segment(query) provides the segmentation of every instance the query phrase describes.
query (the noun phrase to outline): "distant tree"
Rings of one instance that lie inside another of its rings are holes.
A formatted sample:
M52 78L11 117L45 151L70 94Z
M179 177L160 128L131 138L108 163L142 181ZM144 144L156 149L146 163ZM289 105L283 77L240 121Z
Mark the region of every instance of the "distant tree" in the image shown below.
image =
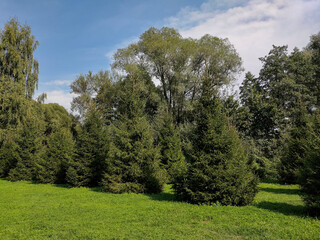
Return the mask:
M311 36L309 44L308 44L306 49L311 53L311 61L315 68L315 75L312 82L311 83L311 91L313 92L313 96L315 96L317 100L317 105L319 108L320 104L320 32L316 34Z
M38 83L38 75L39 71L38 66L38 62L33 57L33 53L38 45L38 43L35 39L33 35L31 35L31 29L28 25L23 26L15 19L11 19L0 33L0 76L4 76L16 84L15 89L19 91L19 95L22 95L31 100Z
M271 101L268 97L266 97L262 86L260 85L259 78L254 77L250 72L248 72L240 88L240 99L244 109L245 108L244 112L243 123L245 124L243 128L238 128L247 145L250 144L248 148L250 161L254 166L256 172L260 178L269 178L274 179L277 177L277 173L276 169L278 161L277 159L278 155L277 151L279 139L278 118L278 113L276 104Z
M234 48L227 39L222 39L208 35L203 36L200 40L185 39L174 29L165 27L160 29L151 28L142 34L138 42L130 45L126 48L118 50L114 56L115 60L112 69L126 72L127 65L143 67L151 79L159 81L161 96L173 118L174 124L179 125L187 120L194 103L200 96L201 85L204 78L210 79L212 87L218 87L229 83L233 78L241 69L241 60Z
M12 127L16 127L21 121L26 112L25 111L25 99L31 99L34 93L35 88L37 88L39 71L38 66L38 62L34 59L33 54L38 44L33 35L31 35L31 29L28 25L23 26L15 19L11 19L5 26L3 30L0 29L0 130Z
M45 93L43 93L39 95L36 100L37 100L38 103L44 103L45 99L47 99L47 94Z
M245 139L246 137L250 136L250 125L252 120L252 116L249 111L249 108L246 106L242 106L238 100L232 95L231 95L226 98L222 100L223 106L223 110L231 123L235 126L238 132L241 136L241 138Z
M71 110L75 112L79 116L81 120L83 120L87 111L91 106L93 102L96 102L96 98L99 92L106 88L110 87L112 80L109 71L101 71L94 75L90 70L87 74L81 74L75 81L74 80L70 86L71 90L72 88L72 93L76 94L77 96L73 98L71 105Z
M298 180L298 176L299 170L303 165L303 161L305 158L308 151L308 145L311 140L311 125L309 119L308 113L305 105L300 101L300 107L296 110L295 117L293 121L293 125L289 131L289 135L286 139L286 143L279 167L279 180L283 183L292 184L296 184Z

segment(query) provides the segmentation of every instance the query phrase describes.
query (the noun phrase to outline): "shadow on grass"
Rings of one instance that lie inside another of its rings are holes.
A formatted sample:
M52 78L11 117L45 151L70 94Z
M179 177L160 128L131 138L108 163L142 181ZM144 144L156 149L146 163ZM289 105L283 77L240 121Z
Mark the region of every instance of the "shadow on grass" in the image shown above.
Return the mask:
M178 200L177 200L175 194L173 193L164 192L156 194L152 194L140 193L148 197L152 200L159 201L165 201L169 202L176 201L180 201ZM106 193L101 187L94 187L90 188L90 190L95 192Z
M177 201L177 202L179 201L176 197L174 193L168 193L162 192L164 193L152 194L144 194L147 196L152 200L159 201L163 201L172 202Z
M277 180L272 178L265 178L261 180L261 183L266 183L275 184L279 184L281 183Z
M105 193L102 188L103 187L91 187L90 189L91 191L96 192Z
M278 188L280 189L274 188L265 188L261 187L260 190L261 191L272 193L279 194L284 194L295 195L299 195L300 191L299 189L288 189Z
M51 185L59 188L63 188L70 189L71 187L67 184L49 184ZM43 183L36 181L34 181L34 180L30 182L30 184L37 185L44 185L47 183Z
M303 206L298 206L292 205L285 203L271 202L263 201L261 202L253 205L256 207L262 209L269 210L275 212L281 213L285 215L292 216L297 216L304 217L307 215L306 208Z

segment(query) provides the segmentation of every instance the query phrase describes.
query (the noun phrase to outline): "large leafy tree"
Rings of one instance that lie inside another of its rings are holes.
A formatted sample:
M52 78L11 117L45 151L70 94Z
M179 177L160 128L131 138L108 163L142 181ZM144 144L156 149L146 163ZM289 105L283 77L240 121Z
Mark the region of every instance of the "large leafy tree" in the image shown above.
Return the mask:
M15 19L11 19L0 33L0 75L4 76L17 85L19 85L19 87L14 86L16 90L20 91L19 94L24 95L26 98L31 99L37 86L38 82L38 72L39 74L38 63L34 58L33 53L38 45L38 43L32 34L31 36L31 28L28 26L23 26Z
M183 123L192 109L193 103L199 98L202 82L205 78L210 79L211 87L217 87L229 83L233 76L241 70L241 60L233 47L228 40L206 35L199 40L185 39L174 29L165 27L161 29L151 28L141 35L138 43L132 44L126 48L118 50L114 57L115 61L113 65L114 70L126 71L127 65L133 65L142 66L146 71L152 80L156 80L160 85L161 95L163 100L166 104L175 124Z
M97 98L98 94L102 91L107 90L111 87L112 77L108 71L101 71L94 75L90 70L87 74L80 74L75 81L74 80L70 86L72 92L77 96L73 98L71 105L71 110L75 112L81 120L83 120L87 111L91 108L92 104L97 102Z
M11 127L16 127L21 121L23 114L26 114L25 99L31 99L38 84L38 75L39 71L38 67L38 63L36 59L34 59L33 54L38 44L31 32L30 26L23 26L15 19L11 19L5 26L3 30L0 29L0 128L2 131Z

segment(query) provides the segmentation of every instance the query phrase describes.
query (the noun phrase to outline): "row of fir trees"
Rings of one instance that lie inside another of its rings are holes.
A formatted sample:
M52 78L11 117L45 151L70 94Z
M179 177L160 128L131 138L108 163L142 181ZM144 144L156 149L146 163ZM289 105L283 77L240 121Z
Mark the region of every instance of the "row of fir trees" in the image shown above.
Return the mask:
M38 84L38 63L32 56L38 44L31 32L30 27L20 25L16 19L11 19L0 33L0 176L12 181L27 180L43 183L67 184L73 187L88 186L99 186L102 190L113 193L133 192L138 193L160 193L167 182L171 184L178 198L187 202L199 204L247 205L252 201L257 191L258 179L278 180L284 183L299 183L306 203L315 214L320 208L320 116L319 112L320 98L320 34L312 36L309 45L302 50L295 49L289 54L286 46L274 46L267 56L260 59L263 64L258 77L248 72L241 86L239 95L224 93L242 70L240 57L228 40L206 35L199 39L183 38L174 28L151 28L141 35L137 42L117 51L110 71L91 72L79 75L70 86L76 96L72 102L73 115L57 104L44 104L45 93L33 100L34 92Z

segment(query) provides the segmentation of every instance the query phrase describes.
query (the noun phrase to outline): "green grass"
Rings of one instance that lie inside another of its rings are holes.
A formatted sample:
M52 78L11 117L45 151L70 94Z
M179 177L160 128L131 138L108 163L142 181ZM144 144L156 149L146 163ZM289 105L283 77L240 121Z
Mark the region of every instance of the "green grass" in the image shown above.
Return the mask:
M252 205L244 207L215 206L200 206L174 201L174 197L168 186L164 193L151 195L141 194L125 194L119 195L97 192L98 189L78 188L71 189L60 186L33 184L29 182L18 182L14 183L4 180L0 180L0 239L128 239L270 239L320 239L320 220L305 216L303 204L298 194L298 186L287 186L264 183L260 184L260 191Z

